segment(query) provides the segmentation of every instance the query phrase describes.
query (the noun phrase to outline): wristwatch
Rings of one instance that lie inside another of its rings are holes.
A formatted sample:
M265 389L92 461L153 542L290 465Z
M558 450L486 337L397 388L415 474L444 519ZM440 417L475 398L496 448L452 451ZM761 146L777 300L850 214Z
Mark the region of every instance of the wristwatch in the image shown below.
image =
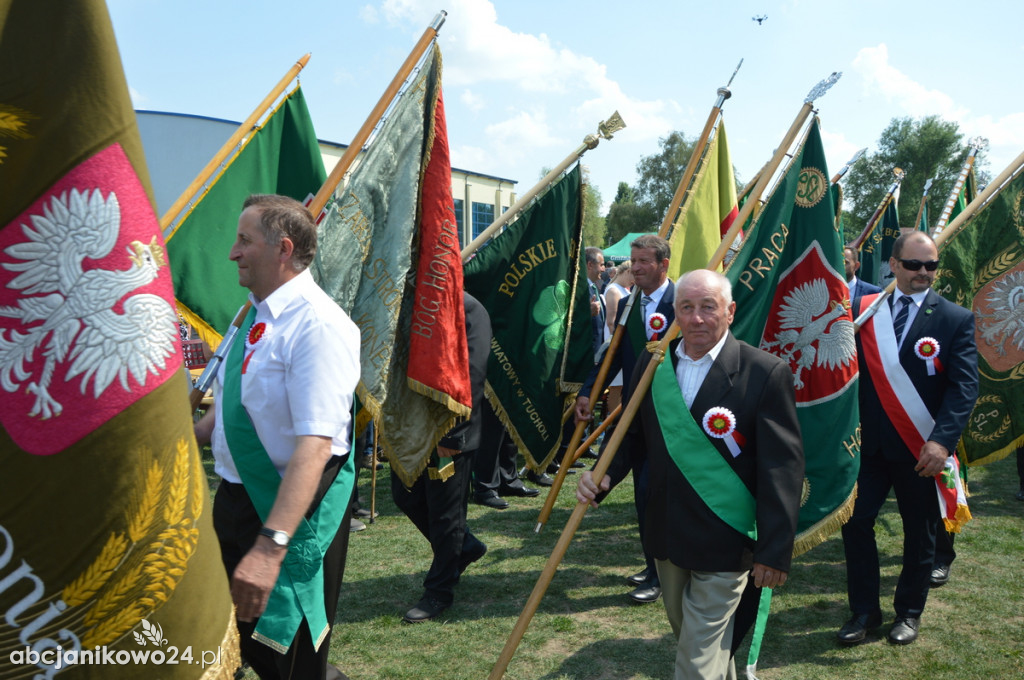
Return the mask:
M286 549L289 544L291 538L286 532L270 529L264 526L259 530L258 534L269 538L278 546Z

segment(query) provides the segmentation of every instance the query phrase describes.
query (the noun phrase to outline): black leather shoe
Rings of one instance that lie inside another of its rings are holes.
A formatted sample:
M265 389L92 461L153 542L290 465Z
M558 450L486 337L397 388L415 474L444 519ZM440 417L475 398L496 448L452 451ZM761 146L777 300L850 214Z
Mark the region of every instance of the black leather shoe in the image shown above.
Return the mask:
M587 467L586 466L586 464L581 460L577 460L572 463L571 468L579 469Z
M491 495L487 496L474 496L474 502L477 504L492 508L493 509L507 509L509 506L509 502L495 495Z
M537 497L540 493L539 489L527 487L521 483L517 485L506 486L499 488L499 495L505 497Z
M640 586L647 583L652 575L649 569L645 567L645 569L628 577L626 581L635 586Z
M627 595L635 601L642 603L651 603L657 601L661 596L661 588L658 586L651 586L646 584L632 591Z
M901 645L907 645L912 643L918 638L919 619L914 617L897 617L894 622L889 632L888 637L890 643Z
M946 584L949 580L950 576L951 565L944 565L936 564L930 574L930 588L936 588Z
M882 623L881 612L880 611L869 614L856 614L849 619L841 628L837 633L837 638L840 645L849 646L859 644L865 640L869 630L879 627Z
M467 569L469 565L482 558L487 553L487 546L481 542L478 549L471 551L463 551L460 555L458 566L458 572L460 576Z
M408 623L417 623L430 620L435 618L445 611L451 605L431 597L424 597L415 607L411 609L404 615L403 620Z
M1016 500L1024 501L1024 488L1021 488L1015 495Z
M553 479L546 473L542 473L539 475L530 470L526 475L527 480L539 486L546 487L551 487L553 483Z

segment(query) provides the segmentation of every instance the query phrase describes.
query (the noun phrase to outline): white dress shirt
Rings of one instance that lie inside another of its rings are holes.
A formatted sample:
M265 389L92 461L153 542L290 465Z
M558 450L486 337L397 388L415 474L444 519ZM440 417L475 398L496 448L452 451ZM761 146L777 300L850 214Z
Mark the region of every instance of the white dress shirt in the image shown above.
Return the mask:
M685 354L684 340L680 340L675 353L678 359L676 370L676 377L687 408L691 407L694 399L708 374L712 365L724 346L727 333L700 359L694 360Z
M909 307L906 322L903 331L903 335L898 345L901 350L909 334L911 328L922 303L927 295L927 290L909 295L913 302ZM909 294L903 292L897 287L891 297L893 301L892 306L892 317L894 320L904 305L899 300L901 296Z
M647 306L644 310L644 326L648 339L653 335L647 324L648 320L656 311L670 283L667 278L659 287L649 295L652 301ZM638 299L636 302L642 304L642 299L645 294L642 290Z
M241 381L241 397L261 442L278 471L282 475L297 445L297 437L307 435L330 437L332 455L343 455L349 451L349 434L354 391L360 376L360 331L345 312L318 287L308 269L275 290L262 302L249 295L257 314L253 324L266 323L266 332L254 346L245 348L245 356L251 355ZM215 471L229 482L241 482L229 452L215 452ZM223 418L218 398L216 417L219 424ZM226 361L219 369L222 384ZM235 341L245 343L246 337L240 334Z

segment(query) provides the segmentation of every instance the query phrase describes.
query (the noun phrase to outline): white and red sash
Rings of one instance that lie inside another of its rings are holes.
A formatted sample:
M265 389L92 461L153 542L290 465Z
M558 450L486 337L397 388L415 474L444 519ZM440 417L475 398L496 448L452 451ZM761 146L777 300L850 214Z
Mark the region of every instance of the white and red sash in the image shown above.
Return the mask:
M934 426L934 420L910 378L900 363L890 307L882 303L874 315L860 329L864 358L882 406L908 449L917 459ZM944 469L935 478L940 514L948 531L958 532L971 517L956 455L947 456ZM862 297L862 308L866 308L878 295Z

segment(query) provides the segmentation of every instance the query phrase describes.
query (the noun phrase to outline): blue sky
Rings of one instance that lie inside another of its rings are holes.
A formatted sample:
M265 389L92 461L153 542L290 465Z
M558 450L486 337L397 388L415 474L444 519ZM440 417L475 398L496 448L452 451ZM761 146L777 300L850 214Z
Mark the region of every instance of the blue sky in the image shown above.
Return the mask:
M872 149L892 117L938 115L957 122L969 138L979 134L989 139L989 172L997 174L1024 149L1024 90L1018 82L1024 61L1024 4L1018 0L968 2L810 2L806 0L738 2L466 0L292 1L107 0L136 108L204 115L241 121L301 55L313 53L300 78L319 138L346 144L355 134L420 35L441 8L449 12L438 39L444 56L444 88L453 166L517 180L520 194L539 180L542 168L556 165L616 109L629 127L582 158L607 207L620 180L634 184L638 159L657 152L659 139L678 129L691 138L699 134L720 88L743 58L724 111L733 162L744 182L771 156L811 88L833 71L843 71L842 79L818 103L830 172L834 172L860 147ZM759 26L751 17L767 15Z

